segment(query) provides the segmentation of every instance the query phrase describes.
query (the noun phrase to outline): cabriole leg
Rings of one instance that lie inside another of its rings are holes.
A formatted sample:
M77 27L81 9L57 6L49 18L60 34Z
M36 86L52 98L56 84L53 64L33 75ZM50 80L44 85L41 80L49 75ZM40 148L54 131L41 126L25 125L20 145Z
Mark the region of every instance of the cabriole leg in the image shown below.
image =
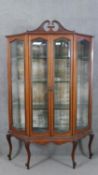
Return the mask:
M89 152L89 159L91 159L93 155L92 150L92 143L94 138L94 134L90 134L89 137L89 142L88 146Z
M77 168L76 167L75 157L75 153L78 143L78 141L71 142L73 143L72 153L71 156L72 157L73 169Z
M11 160L12 148L11 138L11 134L7 134L6 137L8 142L9 148L9 150L8 159Z
M26 142L25 141L25 146L27 154L27 163L24 165L28 168L27 169L31 168L29 167L31 154L30 151L30 143Z

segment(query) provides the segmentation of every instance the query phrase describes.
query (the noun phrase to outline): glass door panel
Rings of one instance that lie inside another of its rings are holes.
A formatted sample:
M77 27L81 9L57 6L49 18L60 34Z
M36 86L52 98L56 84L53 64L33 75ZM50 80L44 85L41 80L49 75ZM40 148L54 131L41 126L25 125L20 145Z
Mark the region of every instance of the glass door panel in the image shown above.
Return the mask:
M54 56L55 64L54 62L55 67L54 84L54 117L54 126L55 132L59 132L57 133L69 131L70 125L69 121L70 119L70 104L69 100L70 92L70 74L71 56L71 44L69 40L61 39L60 40L56 40L54 43L55 54Z
M89 52L90 46L89 42L85 40L80 40L82 41L78 41L77 46L78 46L77 61L77 121L76 125L77 129L80 129L88 127L88 108L89 98L88 100L89 94L89 64L90 56Z
M12 85L12 109L13 123L13 127L18 129L21 130L25 130L25 104L24 87L24 42L22 41L17 40L11 43L11 69Z
M38 39L31 42L31 47L32 65L32 128L33 132L46 132L48 129L48 90L47 85L48 81L47 72L48 68L47 63L47 41L42 39Z

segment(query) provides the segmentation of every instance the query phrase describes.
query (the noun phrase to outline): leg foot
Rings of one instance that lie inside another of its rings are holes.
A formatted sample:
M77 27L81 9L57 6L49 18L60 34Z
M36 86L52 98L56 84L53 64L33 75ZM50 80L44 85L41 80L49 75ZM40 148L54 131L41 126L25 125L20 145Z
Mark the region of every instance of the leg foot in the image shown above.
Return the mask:
M89 152L89 159L91 159L93 155L92 150L92 143L94 138L94 134L90 134L89 137L89 142L88 146Z
M72 157L73 169L75 169L77 164L76 165L75 158L75 153L78 143L78 141L74 141L73 144L72 152L71 157Z
M11 136L12 135L8 134L6 136L8 142L9 148L9 150L8 159L11 160L12 149Z
M29 168L30 160L31 155L29 145L30 147L30 143L26 142L25 141L25 146L27 154L27 163L25 165L27 168L28 170L30 167Z

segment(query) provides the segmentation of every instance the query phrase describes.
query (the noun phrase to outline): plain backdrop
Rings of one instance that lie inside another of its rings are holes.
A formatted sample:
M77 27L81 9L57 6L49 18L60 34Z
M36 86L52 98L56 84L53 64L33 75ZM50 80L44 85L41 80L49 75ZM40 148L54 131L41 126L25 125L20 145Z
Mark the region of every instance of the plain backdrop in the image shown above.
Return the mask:
M83 33L94 35L94 62L93 93L93 128L95 135L93 146L94 154L97 155L98 153L98 97L98 0L0 0L0 152L2 155L6 155L8 151L8 147L6 139L6 134L8 127L8 114L7 105L8 107L7 98L8 91L7 86L7 75L6 52L6 40L5 36L11 34L19 33L20 32L24 32L28 30L32 30L39 26L43 21L47 19L51 20L55 19L61 22L64 26L64 27L78 32ZM50 155L54 154L59 155L70 154L71 148L71 144L66 144L58 146L52 144L47 145L32 145L31 148L32 154L44 155L42 154ZM14 149L13 154L15 155L17 151L18 147L18 143L14 138L13 140ZM85 138L83 142L84 150L87 154L87 146L88 138ZM24 147L21 151L22 154L24 154ZM80 153L79 149L77 153ZM20 145L21 148L21 142Z

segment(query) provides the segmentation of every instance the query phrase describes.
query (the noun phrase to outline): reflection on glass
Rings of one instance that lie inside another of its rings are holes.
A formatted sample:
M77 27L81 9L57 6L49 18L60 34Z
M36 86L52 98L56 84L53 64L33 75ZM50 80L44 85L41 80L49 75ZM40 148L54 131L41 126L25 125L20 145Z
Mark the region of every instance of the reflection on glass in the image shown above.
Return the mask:
M78 65L77 78L77 129L81 129L87 127L88 125L88 89L89 83L88 85L89 77L89 71L88 73L89 69L89 42L85 40L82 40L78 42L78 61L77 59L78 64L77 67Z
M48 102L47 96L48 98L47 89L47 42L45 40L39 39L35 41L33 41L31 42L31 46L32 64L32 99L32 108L33 106L32 115L32 128L33 132L46 132L48 128L48 117L47 100Z
M24 101L24 45L23 41L17 41L19 40L12 42L11 45L11 60L12 66L11 70L12 74L12 106L13 122L13 127L18 129L23 130L25 129L25 110L24 112L25 107L23 106L25 106Z
M56 110L55 111L55 117L56 115L55 120L55 128L56 132L65 132L69 130L69 110L65 110L61 109L60 110L58 109Z
M61 40L57 40L54 42L55 54L55 76L54 78L55 86L54 90L55 88L55 111L54 109L55 113L54 126L56 132L64 132L68 131L70 126L69 125L69 118L70 120L69 113L69 97L70 91L69 93L70 79L70 65L71 55L70 46L70 42L69 40L59 39Z
M35 105L41 105L46 106L47 98L47 91L46 86L47 88L47 83L45 82L46 83L40 82L42 83L37 83L33 82L33 93L32 91L33 95L33 100Z
M33 114L33 131L36 132L45 132L47 129L48 124L47 115L48 115L47 110L43 109L40 109L40 106L39 108L35 109L37 108L34 109Z

